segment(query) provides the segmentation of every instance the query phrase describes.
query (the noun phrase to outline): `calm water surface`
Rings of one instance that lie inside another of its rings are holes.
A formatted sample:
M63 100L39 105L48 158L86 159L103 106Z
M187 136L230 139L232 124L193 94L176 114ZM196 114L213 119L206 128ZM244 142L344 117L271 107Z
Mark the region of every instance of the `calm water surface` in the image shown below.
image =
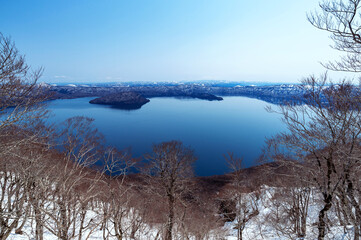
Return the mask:
M131 146L133 155L138 157L145 153L150 152L153 143L159 143L163 141L176 140L182 141L184 145L192 147L199 159L196 163L195 168L197 175L205 176L225 173L229 171L223 155L230 151L243 158L245 167L256 165L256 160L259 155L264 144L265 137L269 137L285 129L279 115L269 113L263 108L271 104L255 99L243 97L224 97L224 101L209 101L194 99L154 98L140 109L130 111L117 109L101 105L95 105L87 103L94 98L84 98L65 100L57 100L50 102L49 107L54 115L49 119L53 122L59 122L74 116L83 116L95 118L95 125L105 137L108 144L123 149Z

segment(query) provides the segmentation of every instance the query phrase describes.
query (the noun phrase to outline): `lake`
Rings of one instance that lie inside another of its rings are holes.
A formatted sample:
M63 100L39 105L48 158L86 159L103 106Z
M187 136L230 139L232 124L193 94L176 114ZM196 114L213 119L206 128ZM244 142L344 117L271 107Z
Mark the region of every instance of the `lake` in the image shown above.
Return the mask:
M151 151L152 144L165 141L176 140L182 141L185 146L189 146L194 150L198 160L195 165L196 175L203 176L222 174L229 172L223 155L233 151L235 155L244 158L244 166L249 167L257 164L256 160L261 153L266 137L270 137L286 129L278 114L269 113L265 110L266 106L273 105L260 100L244 97L224 97L224 101L210 101L194 99L162 98L151 98L149 103L145 104L141 109L133 110L124 110L113 108L109 106L89 104L90 100L95 98L85 98L57 100L49 102L49 108L53 113L49 121L58 122L74 116L84 116L94 118L94 124L105 137L107 143L120 149L131 147L133 156L138 157Z

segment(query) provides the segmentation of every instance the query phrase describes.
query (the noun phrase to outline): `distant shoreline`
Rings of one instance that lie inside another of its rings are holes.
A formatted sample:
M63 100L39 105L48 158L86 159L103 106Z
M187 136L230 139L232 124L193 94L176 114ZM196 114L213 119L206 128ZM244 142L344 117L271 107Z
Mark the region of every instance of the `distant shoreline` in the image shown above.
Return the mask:
M176 97L195 98L212 101L214 100L221 101L223 96L242 96L259 99L274 104L282 104L286 102L295 101L302 99L305 92L300 86L291 84L256 86L240 86L238 85L231 87L212 86L195 84L163 85L156 84L158 85L144 86L88 86L80 85L58 86L47 86L52 94L52 100L59 99L68 99L86 97L104 97L108 95L126 92L134 92L139 94L146 98L161 97Z

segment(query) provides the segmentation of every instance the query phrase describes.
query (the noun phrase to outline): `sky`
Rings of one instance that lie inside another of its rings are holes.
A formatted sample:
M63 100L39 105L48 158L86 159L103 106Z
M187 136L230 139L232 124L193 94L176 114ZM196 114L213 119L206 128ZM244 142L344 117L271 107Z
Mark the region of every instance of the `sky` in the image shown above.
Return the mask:
M331 41L328 33L314 28L307 20L306 14L318 8L318 0L290 1L286 0L98 0L0 0L0 32L7 36L11 36L20 52L26 55L26 60L33 68L44 67L44 73L41 81L52 83L66 83L149 81L172 81L219 80L260 82L295 83L310 75L320 75L326 71L319 62L337 59L340 53L330 48ZM328 73L334 78L341 78L346 74Z

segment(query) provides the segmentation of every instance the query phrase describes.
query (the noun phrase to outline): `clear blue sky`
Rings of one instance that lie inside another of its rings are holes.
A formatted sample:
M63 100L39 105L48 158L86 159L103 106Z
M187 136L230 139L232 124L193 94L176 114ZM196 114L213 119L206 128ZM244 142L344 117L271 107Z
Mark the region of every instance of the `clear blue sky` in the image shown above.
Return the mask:
M64 0L0 0L0 31L14 40L19 50L26 55L28 62L35 67L43 66L45 70L42 82L99 82L122 81L173 81L210 79L240 81L296 82L306 75L323 73L325 69L320 65L319 61L335 59L339 54L329 47L330 41L327 33L315 29L307 22L306 13L318 7L318 0L290 1L286 0Z

